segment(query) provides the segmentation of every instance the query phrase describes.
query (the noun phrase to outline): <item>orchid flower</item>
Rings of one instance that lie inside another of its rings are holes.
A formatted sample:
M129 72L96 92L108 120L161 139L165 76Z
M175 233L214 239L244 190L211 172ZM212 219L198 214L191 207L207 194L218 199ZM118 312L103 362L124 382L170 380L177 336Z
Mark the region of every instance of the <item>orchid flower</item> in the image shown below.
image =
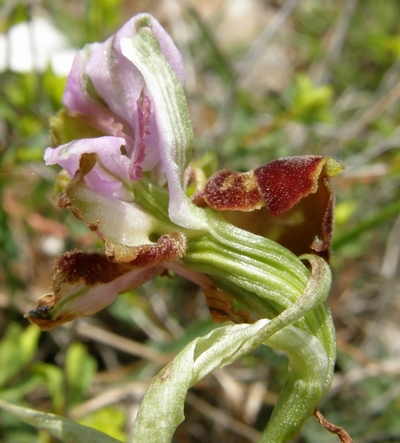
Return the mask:
M183 89L183 65L181 56L171 38L155 19L146 13L134 17L105 42L85 46L77 55L67 82L62 111L51 120L53 146L45 151L46 165L58 164L64 170L58 175L59 205L70 210L100 237L106 247L104 252L68 252L59 258L54 269L52 292L40 298L37 307L25 316L46 330L80 317L92 315L112 302L118 294L135 288L167 269L193 281L203 289L212 318L217 322L232 322L191 343L159 374L145 398L138 416L133 441L170 442L176 426L183 418L183 400L188 388L212 370L234 361L264 343L289 355L289 376L261 442L282 442L298 431L330 386L335 358L335 335L326 299L330 286L330 272L327 262L332 231L334 197L329 180L343 168L336 160L321 156L290 157L273 161L247 173L222 170L210 179L190 199L185 190L185 178L193 176L190 162L193 134ZM236 310L234 300L242 306Z

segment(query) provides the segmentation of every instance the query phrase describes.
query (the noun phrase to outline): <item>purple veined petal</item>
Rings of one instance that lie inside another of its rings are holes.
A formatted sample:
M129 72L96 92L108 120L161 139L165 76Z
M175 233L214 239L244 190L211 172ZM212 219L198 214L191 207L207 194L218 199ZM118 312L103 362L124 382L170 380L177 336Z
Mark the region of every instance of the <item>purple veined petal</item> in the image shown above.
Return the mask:
M89 77L97 92L113 112L122 117L131 124L135 121L136 113L136 103L145 84L141 73L121 52L121 39L133 37L142 26L150 28L158 41L161 52L179 80L183 85L184 75L184 69L181 55L172 39L156 19L148 14L138 14L130 20L115 34L103 43L95 45L86 66L85 72Z
M114 112L132 122L135 115L135 105L144 86L144 80L139 70L121 53L121 39L131 37L136 34L137 30L144 26L150 28L158 41L161 52L175 73L181 84L183 84L184 72L182 57L172 39L156 19L148 14L138 14L125 23L121 29L104 43L96 45L86 67L86 72L101 97Z
M133 132L135 128L135 123L137 120L137 107L136 103L144 86L144 81L139 71L120 54L118 39L120 31L105 42L95 46L92 53L85 66L85 74L90 80L95 90L108 109L114 114L119 116ZM133 150L133 146L128 146L129 154Z
M145 83L142 75L133 63L122 55L120 41L124 38L133 36L139 28L146 26L150 28L157 39L163 55L175 73L180 82L183 83L184 71L181 54L171 38L159 23L151 16L147 14L140 14L133 17L115 34L103 43L96 43L89 45L79 52L74 61L73 67L69 76L63 100L64 104L71 113L75 114L106 134L124 137L126 141L125 146L127 154L133 161L130 171L131 179L139 179L143 171L150 171L158 183L165 183L159 152L159 136L157 131L156 118L150 97L146 96L145 105L141 104L140 98L145 88Z
M45 152L44 158L47 165L58 164L67 171L71 179L72 179L80 167L82 155L87 154L96 154L97 160L90 171L85 176L85 183L91 189L101 194L117 195L122 189L125 183L127 188L130 179L129 170L131 163L129 159L121 153L121 146L125 146L125 139L114 137L100 137L91 139L79 139L56 148L48 148ZM125 195L124 191L120 196Z
M84 115L88 115L96 113L97 109L93 109L99 104L93 100L89 100L86 90L87 85L85 82L85 65L87 62L94 49L99 43L86 44L83 49L78 52L74 59L72 67L67 79L66 88L63 97L63 103L67 108L73 112Z
M44 155L45 165L52 165L57 164L67 171L70 177L72 178L78 169L81 155L87 153L95 153L102 157L104 162L113 163L120 168L120 165L128 162L127 157L121 154L121 146L125 146L125 139L116 137L110 137L106 136L92 139L79 139L58 147L56 148L47 148ZM118 157L118 161L115 161L115 157Z
M145 81L147 94L149 94L156 118L157 129L159 140L159 154L167 178L169 194L169 216L172 221L180 226L190 229L207 229L207 224L204 213L198 210L187 197L183 188L183 182L184 172L189 162L193 138L192 128L187 108L185 96L181 84L160 50L159 44L149 27L144 26L131 38L121 39L121 47L123 55L139 69Z
M135 135L134 147L127 145L128 155L133 154L137 151L141 142L139 134L140 130L138 123L140 119L140 110L137 103L145 84L141 73L131 62L122 55L120 43L121 39L133 36L143 24L152 29L160 45L161 51L181 82L183 82L184 72L182 58L172 39L157 21L151 16L147 14L140 14L135 16L130 20L115 34L105 42L93 47L93 51L86 65L85 70L95 89L110 110L129 124ZM149 167L150 168L155 164L154 160ZM154 114L149 118L154 121ZM158 143L153 143L154 147Z
M106 134L114 136L122 136L127 139L127 144L133 145L133 133L129 126L121 117L115 114L102 103L100 98L95 98L91 96L88 90L90 80L86 72L86 66L95 48L99 46L99 43L94 43L85 46L82 50L79 51L74 60L70 73L68 77L65 91L63 97L63 103L70 112L79 116L98 129Z
M183 85L184 81L184 67L182 57L180 52L176 46L172 38L165 30L155 18L147 14L143 14L143 19L147 19L147 25L152 31L158 41L160 46L161 52L175 73L180 83ZM142 19L141 14L137 18Z

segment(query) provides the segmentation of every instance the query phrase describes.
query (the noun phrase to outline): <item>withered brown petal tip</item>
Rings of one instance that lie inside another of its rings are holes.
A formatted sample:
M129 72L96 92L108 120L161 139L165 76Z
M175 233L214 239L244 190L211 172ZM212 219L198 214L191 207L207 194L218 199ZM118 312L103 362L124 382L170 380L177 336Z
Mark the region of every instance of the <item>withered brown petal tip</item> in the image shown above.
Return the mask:
M204 188L201 192L194 196L193 201L203 207L202 200L209 206L220 211L233 210L250 212L263 206L261 193L257 182L252 171L246 173L242 173L226 170L218 173L209 179Z
M52 309L52 307L42 306L38 306L35 310L30 310L26 315L25 313L24 317L29 319L29 317L35 318L38 319L47 319Z

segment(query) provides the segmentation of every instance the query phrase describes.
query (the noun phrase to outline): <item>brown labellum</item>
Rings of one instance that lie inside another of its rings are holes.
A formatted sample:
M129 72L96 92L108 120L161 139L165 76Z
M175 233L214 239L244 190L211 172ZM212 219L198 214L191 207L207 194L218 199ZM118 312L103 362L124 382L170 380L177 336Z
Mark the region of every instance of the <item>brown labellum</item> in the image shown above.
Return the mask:
M203 189L194 196L193 201L199 206L208 206L218 211L223 211L224 218L235 226L276 241L291 250L297 255L313 252L328 258L332 234L334 195L328 179L334 176L344 167L333 159L321 156L298 156L275 160L247 173L240 173L232 171L222 171L210 178Z

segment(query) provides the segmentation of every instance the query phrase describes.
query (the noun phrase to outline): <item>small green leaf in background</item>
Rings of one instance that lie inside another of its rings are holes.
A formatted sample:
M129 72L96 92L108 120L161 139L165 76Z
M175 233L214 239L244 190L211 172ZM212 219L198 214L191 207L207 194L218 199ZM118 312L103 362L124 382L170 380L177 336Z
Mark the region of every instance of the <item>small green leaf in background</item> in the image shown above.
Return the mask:
M124 427L127 419L126 414L122 408L112 407L107 407L99 410L83 418L78 422L82 425L88 426L122 441L125 441L125 436Z
M90 385L97 370L97 364L95 359L89 355L85 347L82 343L76 342L70 345L66 355L65 368L68 388L69 404L72 405L78 404L83 398L84 393Z
M36 352L39 338L41 331L34 325L30 325L24 331L21 326L15 323L11 323L8 327L0 344L0 388L10 381L12 377L18 374L33 358Z
M299 74L296 78L294 87L290 95L290 100L289 111L292 117L293 118L304 123L311 123L316 121L331 122L333 118L331 111L331 107L333 95L333 90L331 86L327 85L319 86L313 83L312 79L308 76L304 74Z
M43 379L39 375L35 374L30 374L28 376L15 385L8 386L0 391L0 398L6 401L13 402L11 403L19 402L27 395L36 389L43 386Z
M64 382L64 375L62 369L57 366L51 364L43 363L38 363L34 368L34 372L42 377L42 381L43 380L51 398L53 405L53 410L57 413L63 413L65 408L66 401L65 397Z

